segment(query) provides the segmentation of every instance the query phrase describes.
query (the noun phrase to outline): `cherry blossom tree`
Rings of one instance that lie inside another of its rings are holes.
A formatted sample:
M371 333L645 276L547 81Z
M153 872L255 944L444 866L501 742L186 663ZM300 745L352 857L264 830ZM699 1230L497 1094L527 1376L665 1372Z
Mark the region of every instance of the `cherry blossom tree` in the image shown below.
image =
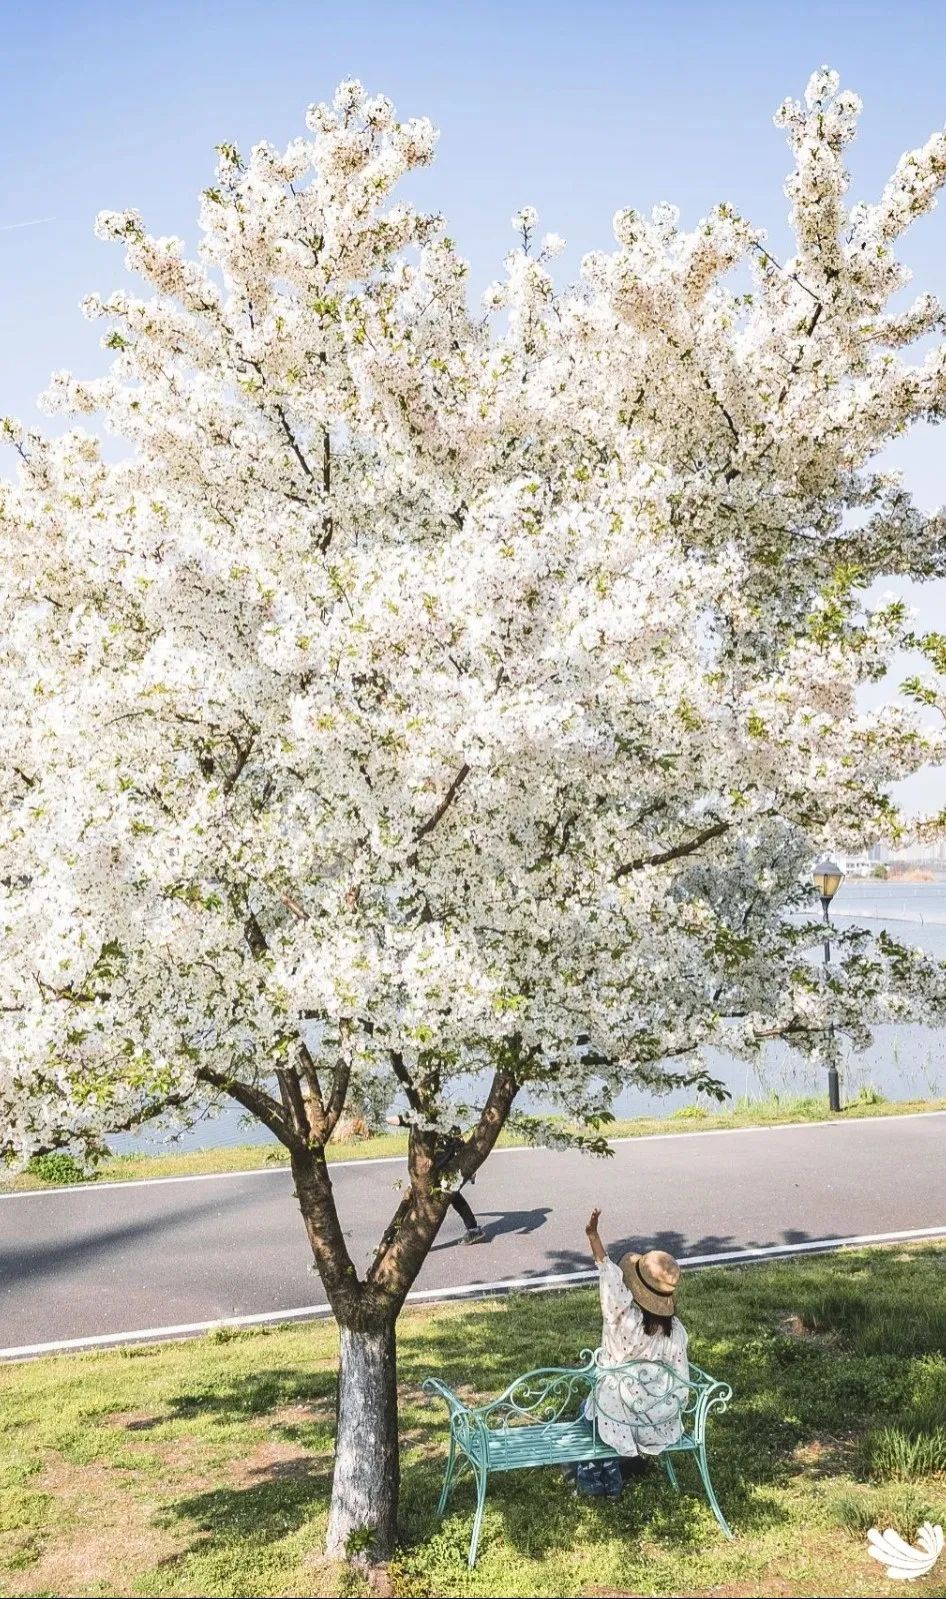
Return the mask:
M946 410L943 310L930 295L891 309L908 278L895 246L946 179L946 135L903 157L878 202L848 207L844 159L860 104L824 69L777 114L792 148L792 259L776 260L761 232L723 203L688 233L670 206L615 216L615 251L585 256L577 288L556 288L550 263L562 246L527 207L513 221L522 241L476 311L466 266L439 219L391 197L402 176L433 158L436 133L348 81L286 150L220 148L216 183L202 195L198 259L176 238L150 237L136 212L102 213L96 225L147 288L85 302L115 360L102 379L55 375L47 404L119 437L111 448L77 424L56 438L4 424L21 462L0 493L2 1008L0 1153L12 1162L53 1147L95 1150L107 1133L230 1099L260 1120L288 1149L303 1223L341 1334L339 1427L328 1548L392 1548L398 1503L395 1320L444 1218L452 1185L475 1174L524 1100L527 1136L602 1148L610 1105L625 1084L713 1086L699 1052L706 1044L745 1053L778 1035L821 1061L880 1021L943 1002L942 973L922 956L859 932L843 934L829 979L810 957L821 932L798 885L814 852L898 833L890 784L944 754L943 735L900 698L866 715L857 696L907 642L928 650L933 670L910 687L921 704L937 701L943 642L915 640L901 601L867 602L876 579L929 579L946 571L946 518L924 515L875 457L891 437ZM397 1097L410 1123L407 1183L368 1263L352 1259L324 1151L348 1103ZM438 1134L459 1124L463 1142L447 1172L434 1172Z

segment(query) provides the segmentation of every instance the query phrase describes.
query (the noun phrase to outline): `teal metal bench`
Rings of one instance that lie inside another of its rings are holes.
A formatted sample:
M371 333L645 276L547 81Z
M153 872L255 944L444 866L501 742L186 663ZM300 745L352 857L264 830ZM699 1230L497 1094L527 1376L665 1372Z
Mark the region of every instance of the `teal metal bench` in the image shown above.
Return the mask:
M681 1437L660 1452L659 1457L672 1488L680 1490L671 1455L689 1454L694 1457L710 1507L726 1537L733 1536L717 1501L707 1463L705 1426L711 1411L724 1411L732 1397L732 1389L691 1363L686 1380L665 1363L643 1360L611 1366L603 1362L600 1351L584 1352L579 1367L537 1369L518 1378L497 1398L479 1406L467 1405L439 1379L427 1378L423 1391L444 1401L449 1409L450 1440L446 1471L437 1514L443 1516L461 1469L471 1468L478 1493L467 1564L474 1567L484 1514L487 1482L491 1473L620 1458L599 1435L596 1418L583 1416L585 1402L590 1394L606 1416L614 1382L622 1384L619 1420L639 1430L680 1418Z

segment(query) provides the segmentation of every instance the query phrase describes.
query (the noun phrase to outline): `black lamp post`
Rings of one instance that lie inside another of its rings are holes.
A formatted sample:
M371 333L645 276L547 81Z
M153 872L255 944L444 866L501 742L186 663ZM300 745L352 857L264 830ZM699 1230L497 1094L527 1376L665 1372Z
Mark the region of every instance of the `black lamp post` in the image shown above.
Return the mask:
M835 861L825 858L817 863L812 874L814 885L821 899L824 921L827 928L829 921L829 907L843 879L843 871ZM841 1108L838 1072L833 1056L828 1071L829 1105L831 1112L839 1112ZM826 970L830 963L830 933L826 932L824 940L824 962ZM833 1040L834 1026L832 1021L829 1025L829 1036Z

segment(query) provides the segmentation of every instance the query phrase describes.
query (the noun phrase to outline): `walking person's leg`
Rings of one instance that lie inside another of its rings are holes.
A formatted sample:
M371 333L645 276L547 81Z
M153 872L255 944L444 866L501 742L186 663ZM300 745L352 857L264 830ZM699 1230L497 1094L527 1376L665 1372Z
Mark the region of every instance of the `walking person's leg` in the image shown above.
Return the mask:
M460 1217L466 1229L464 1242L469 1244L485 1241L485 1235L477 1220L471 1208L460 1192L456 1191L451 1196L450 1204Z

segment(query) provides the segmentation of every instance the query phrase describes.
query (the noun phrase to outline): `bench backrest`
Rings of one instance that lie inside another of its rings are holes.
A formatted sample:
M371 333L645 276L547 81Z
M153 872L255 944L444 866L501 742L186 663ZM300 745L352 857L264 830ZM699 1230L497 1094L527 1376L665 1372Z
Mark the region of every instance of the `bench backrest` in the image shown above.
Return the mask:
M683 1426L684 1418L696 1403L696 1394L688 1379L667 1363L651 1359L639 1359L610 1367L598 1362L598 1379L594 1387L594 1408L596 1415L638 1429L651 1428L676 1424Z
M424 1390L439 1395L448 1404L455 1432L468 1438L471 1430L492 1432L515 1426L551 1426L577 1417L588 1394L593 1394L597 1411L643 1428L677 1420L700 1439L709 1409L726 1407L732 1391L691 1363L686 1378L664 1362L642 1359L616 1365L606 1363L600 1350L583 1352L582 1365L572 1368L539 1368L516 1378L497 1398L480 1405L467 1405L438 1379L426 1379Z

